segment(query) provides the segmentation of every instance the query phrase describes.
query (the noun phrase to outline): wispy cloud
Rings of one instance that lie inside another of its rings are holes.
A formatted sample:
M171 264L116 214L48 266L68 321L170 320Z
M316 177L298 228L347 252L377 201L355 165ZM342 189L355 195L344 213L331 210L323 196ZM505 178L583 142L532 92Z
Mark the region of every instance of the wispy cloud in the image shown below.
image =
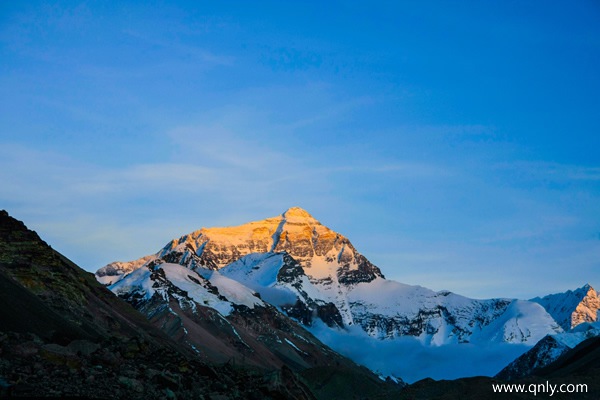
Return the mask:
M235 56L224 54L219 54L197 45L192 45L184 43L176 39L172 38L168 40L161 38L157 32L153 35L146 33L142 33L136 30L130 29L125 29L123 33L138 40L143 44L162 49L179 57L187 60L191 63L202 64L208 64L214 66L230 66L234 64L235 60Z
M508 163L499 163L494 166L497 170L511 172L517 174L522 177L528 179L535 179L541 182L546 181L556 181L560 182L575 181L600 181L600 167L557 163L542 161L515 161Z

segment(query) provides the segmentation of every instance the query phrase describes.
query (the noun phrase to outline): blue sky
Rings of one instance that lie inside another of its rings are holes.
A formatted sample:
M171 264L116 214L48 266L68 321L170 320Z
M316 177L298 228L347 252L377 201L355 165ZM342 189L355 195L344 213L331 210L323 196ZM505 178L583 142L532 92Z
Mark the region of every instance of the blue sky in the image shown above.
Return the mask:
M475 297L531 297L578 287L587 282L600 287L600 5L597 1L329 2L44 2L0 3L0 206L35 230L54 247L90 271L114 260L130 260L156 251L170 239L204 226L234 225L279 214L291 206L302 206L327 226L345 235L391 279Z

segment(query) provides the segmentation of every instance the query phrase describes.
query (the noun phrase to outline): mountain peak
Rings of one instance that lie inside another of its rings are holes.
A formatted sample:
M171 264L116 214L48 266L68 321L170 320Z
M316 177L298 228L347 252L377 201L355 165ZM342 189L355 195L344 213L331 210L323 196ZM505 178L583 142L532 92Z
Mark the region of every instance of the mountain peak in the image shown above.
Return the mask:
M314 217L309 213L305 210L299 207L292 207L288 209L282 214L282 217L286 220L311 220L316 221Z
M302 266L307 275L315 279L330 279L339 284L348 286L370 281L378 277L383 277L382 272L357 251L347 238L323 225L305 210L299 207L291 207L279 216L251 222L239 226L204 228L171 241L157 253L128 263L113 263L99 269L96 274L97 279L104 283L115 283L126 273L147 263L159 261L180 264L192 269L199 266L210 269L218 270L252 253L286 253Z
M538 303L544 307L563 328L567 331L584 322L597 322L600 315L600 297L596 291L588 283L583 286L575 290L568 290L567 292L548 295L541 298L537 297L531 300Z

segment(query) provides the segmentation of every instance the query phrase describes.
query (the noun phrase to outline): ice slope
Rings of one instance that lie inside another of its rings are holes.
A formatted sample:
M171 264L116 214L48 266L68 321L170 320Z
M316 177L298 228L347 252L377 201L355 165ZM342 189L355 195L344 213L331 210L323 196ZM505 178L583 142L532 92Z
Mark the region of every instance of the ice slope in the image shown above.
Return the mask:
M325 279L317 279L298 265L291 279L280 273L286 262L286 253L250 254L220 270L222 274L240 282L262 294L276 290L293 294L308 307L333 303L340 310L345 326L358 325L373 338L386 339L407 336L418 338L423 344L434 345L471 342L484 343L492 342L523 343L532 345L546 335L563 331L552 318L539 304L522 300L504 299L475 300L446 291L438 292L419 286L408 285L378 277L369 282L361 282L354 285L343 285L338 283L333 275ZM287 265L288 271L295 265Z
M298 291L294 288L277 281L277 277L281 268L285 265L285 253L254 253L246 256L219 270L221 275L234 280L259 293L262 299L271 304L277 306L281 306L295 303L299 295Z
M150 268L140 268L130 273L108 288L115 293L122 296L135 294L141 300L149 300L156 292L165 299L168 297L168 292L171 285L186 293L188 297L197 303L214 309L224 316L229 315L234 309L233 305L243 305L252 309L255 305L265 306L263 301L256 297L255 292L241 284L214 271L206 271L207 278L199 273L177 264L164 263ZM160 284L162 276L159 271L164 272L164 277L170 285Z
M531 302L512 299L496 299L480 300L472 299L446 291L437 292L418 286L412 286L379 278L368 284L359 284L349 292L348 297L355 320L372 336L382 339L408 335L418 337L424 344L439 345L454 343L488 343L492 342L521 343L532 345L547 334L563 331L540 305Z

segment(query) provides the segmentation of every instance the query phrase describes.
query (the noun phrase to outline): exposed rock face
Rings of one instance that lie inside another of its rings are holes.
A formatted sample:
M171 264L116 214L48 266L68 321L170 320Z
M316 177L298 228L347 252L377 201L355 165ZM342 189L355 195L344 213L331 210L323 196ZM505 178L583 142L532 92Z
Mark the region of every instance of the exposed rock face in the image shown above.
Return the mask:
M300 273L316 283L322 283L331 287L330 291L364 282L369 282L378 277L384 278L382 272L363 256L357 252L348 239L326 227L301 208L294 207L289 209L280 216L233 227L219 228L204 228L171 241L158 253L127 263L112 263L100 269L97 273L98 281L115 283L133 268L146 264L154 264L161 262L180 264L192 269L196 268L219 269L231 264L250 254L261 253L283 253L292 259L303 269ZM311 299L307 296L303 296L304 302L319 315L323 315L328 325L342 325L352 323L349 307L346 301L324 300ZM303 321L310 323L312 319L312 310ZM293 315L302 314L301 310L294 311L288 308Z
M600 299L597 292L588 284L583 287L584 290L587 289L586 293L581 302L577 306L571 315L571 329L585 322L594 322L598 321L598 315L600 308Z
M210 269L218 269L230 264L251 253L286 252L302 265L310 276L320 277L333 269L340 281L345 284L354 284L360 282L368 282L382 275L380 270L357 252L348 239L324 226L305 211L297 207L289 209L280 216L233 227L219 228L204 228L171 241L155 255L148 256L128 263L112 263L100 269L97 274L100 277L127 273L154 258L158 258L170 263L177 263L192 268L200 266Z
M561 326L565 330L569 330L584 322L597 322L600 308L600 298L595 289L588 284L582 287L573 291L570 290L564 293L552 294L541 298L537 297L530 300L540 304L548 311Z

